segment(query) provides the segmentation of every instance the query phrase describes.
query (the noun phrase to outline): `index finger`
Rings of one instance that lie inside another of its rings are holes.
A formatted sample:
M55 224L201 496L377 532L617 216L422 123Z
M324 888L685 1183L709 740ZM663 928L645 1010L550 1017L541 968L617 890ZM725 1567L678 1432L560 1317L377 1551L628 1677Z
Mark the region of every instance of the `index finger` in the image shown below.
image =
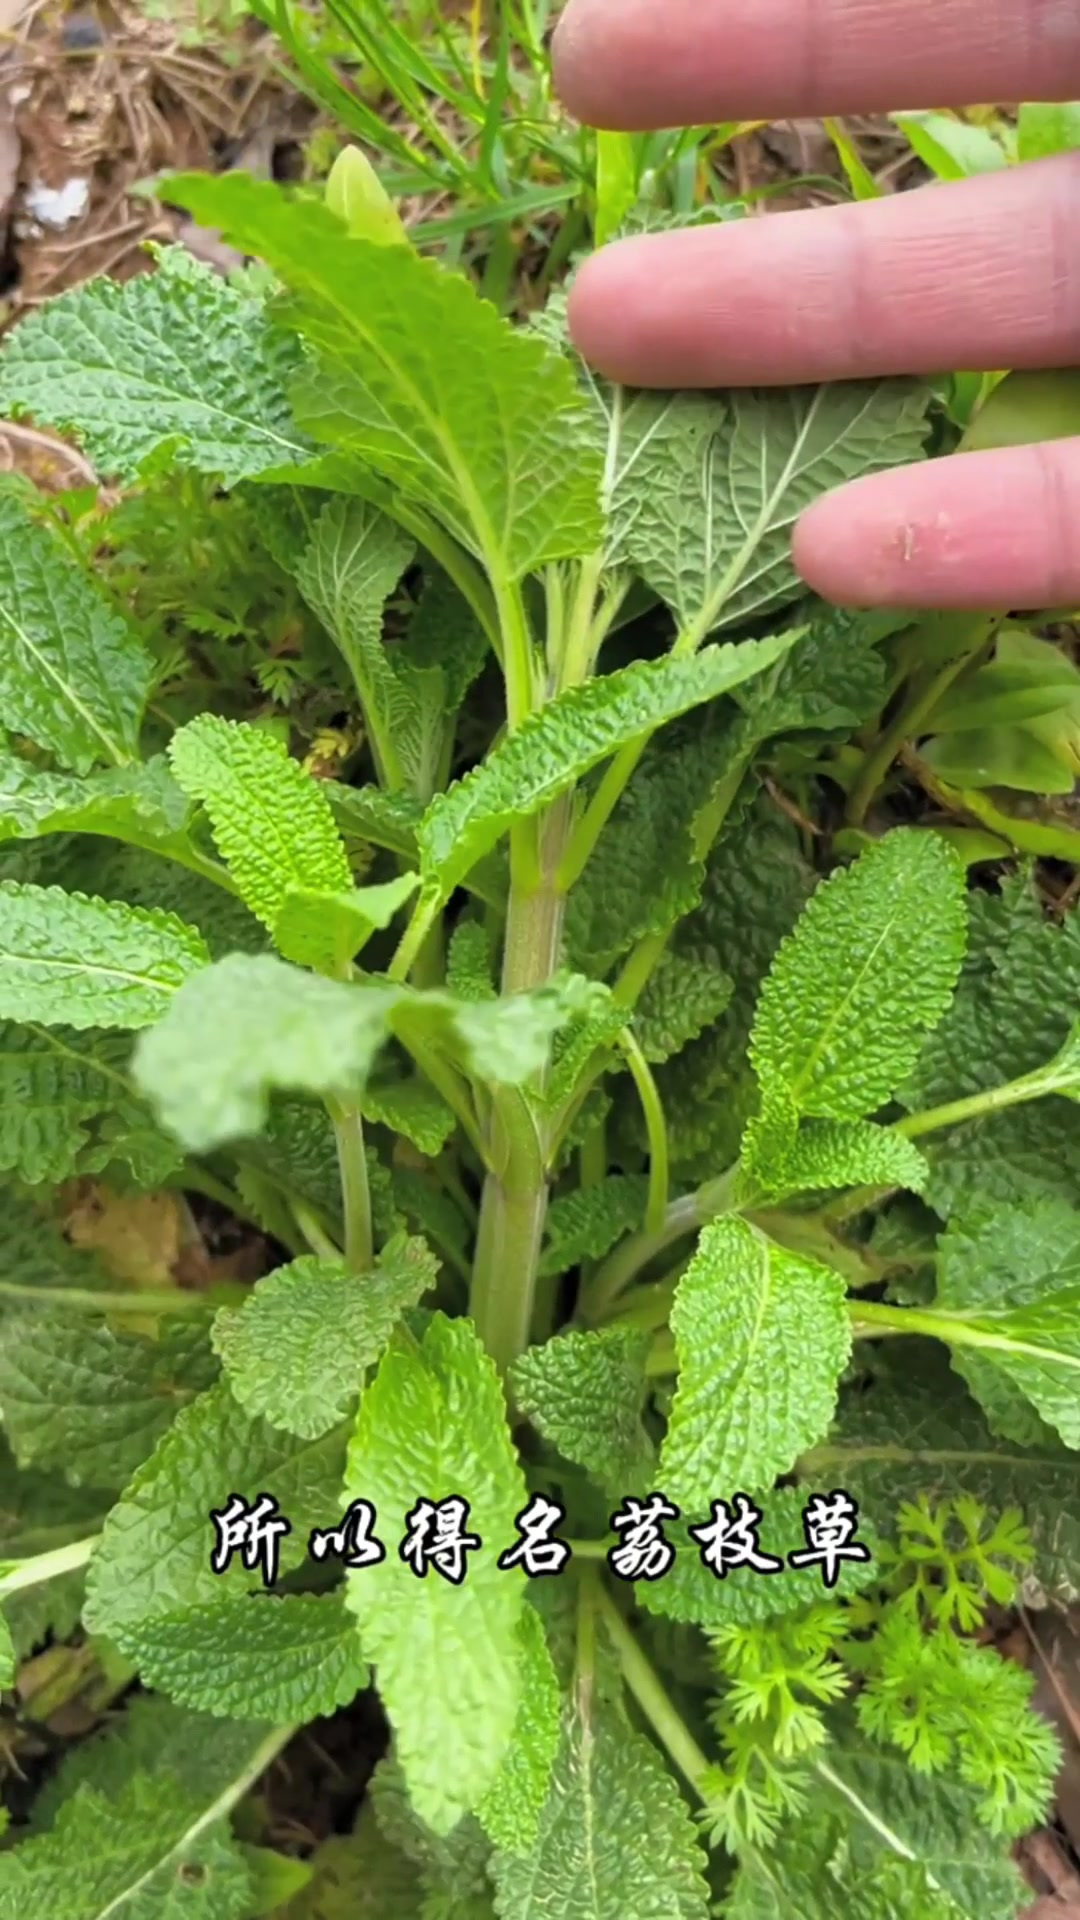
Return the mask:
M748 118L766 119L965 105L994 100L1068 100L1080 94L1080 9L1074 0L752 0L747 7L734 0L570 0L555 36L556 79L562 99L575 116L601 127L634 130Z

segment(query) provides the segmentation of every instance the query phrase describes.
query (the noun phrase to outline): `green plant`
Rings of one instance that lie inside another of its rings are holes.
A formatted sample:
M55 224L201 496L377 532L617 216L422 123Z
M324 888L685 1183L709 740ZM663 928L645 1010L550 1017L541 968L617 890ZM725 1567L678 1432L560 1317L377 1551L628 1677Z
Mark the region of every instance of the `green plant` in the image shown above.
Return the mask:
M932 396L913 382L706 397L607 390L571 360L558 296L532 330L505 323L465 280L418 256L348 159L322 207L243 177L174 179L169 195L270 267L281 291L223 281L167 251L153 276L69 293L15 330L0 362L3 406L76 433L99 472L151 503L163 476L212 476L263 537L312 619L296 640L304 672L332 647L356 745L348 782L315 778L274 725L235 717L242 677L195 715L158 704L148 634L92 574L93 540L5 493L0 1018L10 1259L1 1287L7 1664L81 1617L107 1690L149 1689L62 1765L0 1866L0 1915L321 1913L364 1895L378 1913L703 1917L822 1913L1012 1916L1023 1899L1006 1844L1048 1805L1057 1747L1028 1706L1028 1679L970 1636L1023 1570L1033 1596L1073 1592L1079 1341L1079 923L1044 918L1028 873L969 895L962 858L934 828L894 826L822 880L813 836L776 803L776 769L795 766L827 811L831 757L882 710L892 620L808 603L787 554L792 516L825 485L923 453ZM253 1287L126 1286L62 1238L41 1195L76 1176L206 1195L273 1237L278 1264ZM351 1701L373 1675L394 1735L355 1833L303 1867L273 1849L253 1787L298 1727Z
M390 192L413 203L411 233L417 244L437 247L447 264L466 264L478 274L484 294L502 308L536 307L591 236L606 242L627 217L689 219L744 203L720 173L733 139L760 123L737 123L643 134L595 133L568 120L554 92L547 46L562 0L470 0L470 5L448 9L437 0L335 0L316 13L293 0L254 0L253 10L279 36L295 82L332 116L332 127L315 139L308 158L316 175L336 156L342 128L380 160ZM767 198L776 185L745 189L747 199ZM835 193L837 183L827 178L814 184Z

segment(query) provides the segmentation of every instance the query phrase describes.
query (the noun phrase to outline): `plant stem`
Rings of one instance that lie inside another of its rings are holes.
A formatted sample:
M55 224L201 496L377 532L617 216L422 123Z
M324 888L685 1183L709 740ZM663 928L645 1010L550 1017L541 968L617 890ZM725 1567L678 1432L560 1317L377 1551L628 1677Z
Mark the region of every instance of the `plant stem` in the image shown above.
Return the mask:
M564 624L560 658L556 668L559 691L581 684L592 672L598 647L603 635L596 637L595 603L604 564L604 555L599 551L582 561L578 569L576 586L568 617Z
M678 1373L678 1360L674 1337L667 1329L660 1329L646 1357L645 1368L646 1375L651 1378L671 1377Z
M611 1316L610 1324L635 1328L652 1333L666 1326L679 1280L685 1268L685 1262L681 1262L667 1277L632 1289L628 1296L619 1301L616 1312Z
M97 1313L199 1315L227 1302L223 1290L217 1289L212 1299L204 1292L179 1288L114 1290L83 1289L72 1287L44 1287L32 1284L3 1280L0 1284L0 1298L24 1301L40 1307L65 1307L73 1310ZM247 1294L248 1288L235 1289L238 1303Z
M667 1214L669 1187L669 1152L666 1122L662 1103L656 1083L639 1045L629 1030L624 1030L617 1038L636 1086L644 1117L649 1148L650 1164L645 1230L655 1234L663 1229Z
M624 745L609 763L593 798L576 827L559 871L559 882L564 892L568 892L581 876L605 826L635 770L652 735L649 731Z
M967 630L958 652L929 677L918 676L909 697L891 723L886 726L864 760L863 766L852 791L847 811L847 819L852 825L861 826L876 794L904 743L921 730L948 688L984 649L1000 621L999 615L981 615L963 620Z
M498 1089L493 1100L492 1136L487 1145L488 1172L482 1197L470 1308L486 1347L503 1372L529 1343L540 1248L548 1196L545 1159L528 1093L520 1088ZM504 994L520 993L545 983L558 968L565 898L556 878L573 805L569 793L553 804L539 831L539 882L529 890L512 879L505 942L502 985Z
M369 1183L362 1117L358 1106L328 1098L327 1105L334 1129L342 1194L345 1229L345 1257L347 1265L354 1273L364 1273L372 1267L374 1253Z
M675 1241L695 1231L730 1205L737 1168L733 1167L725 1174L669 1204L662 1227L654 1233L642 1231L627 1238L601 1265L582 1290L578 1310L590 1324L608 1317L614 1303L643 1268Z
M304 1201L297 1197L291 1201L291 1210L299 1231L311 1252L323 1259L341 1260L341 1249L324 1229L312 1210Z
M520 584L495 581L495 591L503 642L503 664L506 694L508 729L512 734L535 707L536 679L532 637Z
M442 567L471 607L498 657L502 657L501 639L495 607L487 580L475 561L431 518L400 495L395 495L392 510L394 518L417 538Z
M605 1628L615 1647L625 1684L674 1763L703 1804L708 1798L704 1784L711 1764L678 1712L653 1667L607 1593L597 1581L596 1603Z
M173 1184L181 1191L198 1193L215 1201L240 1220L252 1220L253 1216L245 1208L244 1200L236 1189L207 1170L187 1162L173 1178Z
M1053 1093L1055 1089L1047 1069L1040 1069L1014 1080L906 1117L895 1124L893 1130L909 1138L914 1138Z
M442 908L442 903L437 896L421 893L387 971L387 980L399 984L404 982L425 943L433 925Z
M0 1577L0 1598L28 1589L86 1565L101 1536L97 1534L87 1536L63 1546L21 1561Z
M671 1203L662 1227L656 1232L642 1231L627 1237L598 1268L582 1290L577 1310L590 1324L609 1317L611 1308L639 1273L671 1244L698 1229L703 1223L698 1194L693 1192Z
M890 1306L878 1303L850 1302L849 1307L855 1337L876 1337L880 1334L920 1334L944 1341L950 1345L1029 1356L1043 1363L1052 1358L1073 1371L1080 1371L1080 1363L1073 1354L1059 1352L1048 1346L1025 1342L1007 1334L997 1334L969 1322L961 1315L942 1311Z

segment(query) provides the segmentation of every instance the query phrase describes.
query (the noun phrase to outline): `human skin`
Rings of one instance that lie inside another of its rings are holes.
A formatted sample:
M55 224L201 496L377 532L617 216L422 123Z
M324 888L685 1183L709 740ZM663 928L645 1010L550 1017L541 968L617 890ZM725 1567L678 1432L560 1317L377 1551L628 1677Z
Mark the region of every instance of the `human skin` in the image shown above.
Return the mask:
M1080 151L980 178L865 202L615 242L586 263L572 290L569 325L579 349L600 371L629 384L658 387L764 385L879 376L1080 365ZM595 126L634 130L744 118L774 119L1003 100L1080 98L1080 2L1074 0L606 0L570 0L555 35L556 84L569 111ZM1012 609L1080 604L1080 438L969 454L869 476L824 496L799 519L793 538L795 563L813 589L840 604Z

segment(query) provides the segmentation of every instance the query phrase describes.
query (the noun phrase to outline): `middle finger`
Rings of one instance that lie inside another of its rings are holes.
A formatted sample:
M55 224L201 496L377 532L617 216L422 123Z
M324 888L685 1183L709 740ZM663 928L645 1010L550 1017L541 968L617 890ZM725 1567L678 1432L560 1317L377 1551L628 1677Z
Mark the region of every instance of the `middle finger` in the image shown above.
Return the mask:
M600 371L628 385L658 387L797 383L872 376L1063 365L1080 363L1080 161L1079 152L958 184L937 186L875 201L619 241L586 262L571 293L570 318L576 345Z

